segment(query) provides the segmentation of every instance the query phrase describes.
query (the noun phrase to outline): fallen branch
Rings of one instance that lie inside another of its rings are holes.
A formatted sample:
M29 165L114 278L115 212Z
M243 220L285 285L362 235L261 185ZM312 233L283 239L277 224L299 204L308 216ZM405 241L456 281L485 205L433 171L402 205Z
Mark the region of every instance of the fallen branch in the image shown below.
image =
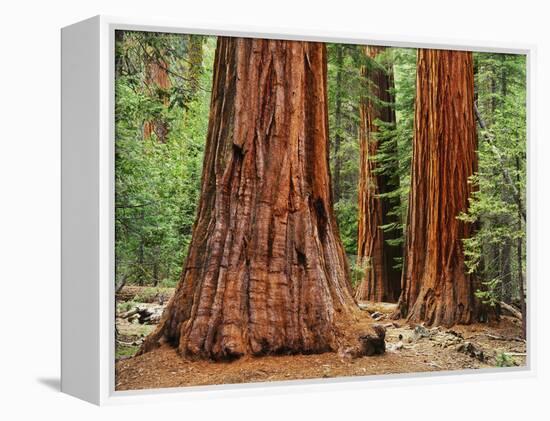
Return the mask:
M163 310L163 307L152 308L148 308L136 306L133 309L121 314L119 317L123 319L130 319L137 314L138 320L140 324L155 324L159 322L161 318Z
M125 346L137 346L141 344L142 340L130 342L126 342L116 339L117 344Z
M521 342L525 343L526 341L524 339L517 337L507 337L499 335L489 334L490 333L485 333L485 337L486 336L491 339L495 340L508 341L514 341Z
M502 301L500 303L501 308L507 311L514 317L520 320L524 319L523 318L521 311L518 310L514 307Z
M434 362L429 362L427 363L426 364L426 365L435 367L439 369L443 369L443 367L439 365Z
M129 318L134 315L138 313L139 313L140 309L137 307L133 308L135 309L130 310L127 312L120 315L120 318L125 319Z
M125 285L128 278L128 275L127 275L123 277L123 278L120 282L116 284L115 289L115 294L118 294L122 289Z

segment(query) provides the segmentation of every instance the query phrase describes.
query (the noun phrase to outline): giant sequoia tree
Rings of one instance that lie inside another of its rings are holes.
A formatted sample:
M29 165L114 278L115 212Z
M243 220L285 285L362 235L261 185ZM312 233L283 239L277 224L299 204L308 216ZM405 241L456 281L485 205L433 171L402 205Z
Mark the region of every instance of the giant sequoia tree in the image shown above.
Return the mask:
M177 347L181 354L216 359L231 359L245 354L288 353L316 353L336 349L339 336L337 325L354 311L355 304L350 291L347 263L334 218L328 164L326 65L325 45L317 43L219 37L216 51L210 117L203 171L201 196L191 244L180 282L159 326L145 341L140 352L145 352L165 341Z
M358 193L358 261L366 269L364 278L358 286L355 296L357 300L386 301L397 301L400 295L401 271L395 267L395 258L401 256L401 247L387 241L396 238L396 231L384 231L382 227L399 223L398 215L391 212L399 203L399 196L388 197L388 193L398 188L399 182L396 141L390 137L383 140L379 138L383 124L389 130L395 123L395 112L392 106L393 100L392 90L394 89L393 75L390 69L383 66L375 61L376 57L385 51L385 47L367 46L364 51L371 64L362 68L362 73L368 85L368 96L362 98L360 106L360 169ZM377 161L381 141L386 143L385 153L389 156L383 173Z
M473 315L473 290L470 276L465 272L462 240L471 236L471 225L456 217L467 210L472 187L468 180L476 169L476 138L474 108L474 87L472 54L468 52L420 49L417 58L417 92L415 108L415 125L406 245L406 265L404 275L404 289L400 301L400 311L411 321L439 325L451 325L457 323L471 323Z

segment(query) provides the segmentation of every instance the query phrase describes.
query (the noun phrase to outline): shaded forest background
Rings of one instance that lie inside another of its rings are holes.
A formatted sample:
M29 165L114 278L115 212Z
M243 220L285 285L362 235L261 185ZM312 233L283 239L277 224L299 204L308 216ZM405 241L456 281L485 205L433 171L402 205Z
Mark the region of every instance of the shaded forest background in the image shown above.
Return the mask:
M116 274L117 290L124 285L174 287L178 282L189 244L200 194L200 182L205 141L207 135L213 62L216 45L216 37L136 32L117 32L116 55ZM525 229L526 145L526 56L489 53L474 53L476 107L478 111L478 173L470 180L476 187L467 212L458 217L475 224L475 234L464 241L467 271L477 274L476 296L493 307L501 301L519 306L520 288L523 284L526 265ZM379 69L392 75L395 85L391 90L392 101L387 103L395 112L395 123L377 121L377 153L372 159L376 164L376 174L397 178L392 189L381 194L393 204L389 212L393 222L379 226L393 246L402 248L405 238L413 138L414 108L416 89L416 49L386 48L374 58L365 53L364 45L327 44L328 68L330 159L334 202L341 238L349 259L353 283L357 284L370 269L368 260L356 259L358 247L358 192L360 168L360 107L363 100L380 101L364 74L365 70ZM403 257L395 257L393 263L397 271L402 269Z

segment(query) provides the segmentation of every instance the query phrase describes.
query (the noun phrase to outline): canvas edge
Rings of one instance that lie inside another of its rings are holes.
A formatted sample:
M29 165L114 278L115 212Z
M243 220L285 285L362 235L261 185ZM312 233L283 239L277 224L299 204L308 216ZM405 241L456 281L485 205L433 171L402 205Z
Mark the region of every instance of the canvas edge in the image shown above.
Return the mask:
M100 402L99 386L101 369L99 362L100 341L99 322L99 295L100 277L98 271L100 242L99 235L99 208L98 157L100 113L99 102L100 83L99 74L100 47L99 42L100 18L96 17L62 29L61 34L61 272L61 391L95 404Z

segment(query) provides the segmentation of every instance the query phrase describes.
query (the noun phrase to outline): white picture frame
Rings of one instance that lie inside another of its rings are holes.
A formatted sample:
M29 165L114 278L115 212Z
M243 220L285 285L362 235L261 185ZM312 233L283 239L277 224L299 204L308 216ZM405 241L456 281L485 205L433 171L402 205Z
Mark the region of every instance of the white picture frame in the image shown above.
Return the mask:
M143 401L174 400L250 395L266 393L284 393L364 387L409 383L469 381L493 378L532 377L536 371L535 341L533 337L535 318L534 300L528 300L527 314L529 346L526 367L428 373L422 373L229 385L219 385L137 391L115 391L114 358L114 37L115 30L128 30L269 38L379 45L401 47L418 47L523 54L527 55L528 199L527 284L530 297L536 296L536 286L530 275L532 266L530 248L533 239L531 211L531 149L533 129L530 110L533 103L532 71L536 53L534 45L518 45L450 40L377 36L373 34L314 31L220 25L204 25L193 23L97 16L63 28L61 32L62 66L62 321L61 391L98 405Z

